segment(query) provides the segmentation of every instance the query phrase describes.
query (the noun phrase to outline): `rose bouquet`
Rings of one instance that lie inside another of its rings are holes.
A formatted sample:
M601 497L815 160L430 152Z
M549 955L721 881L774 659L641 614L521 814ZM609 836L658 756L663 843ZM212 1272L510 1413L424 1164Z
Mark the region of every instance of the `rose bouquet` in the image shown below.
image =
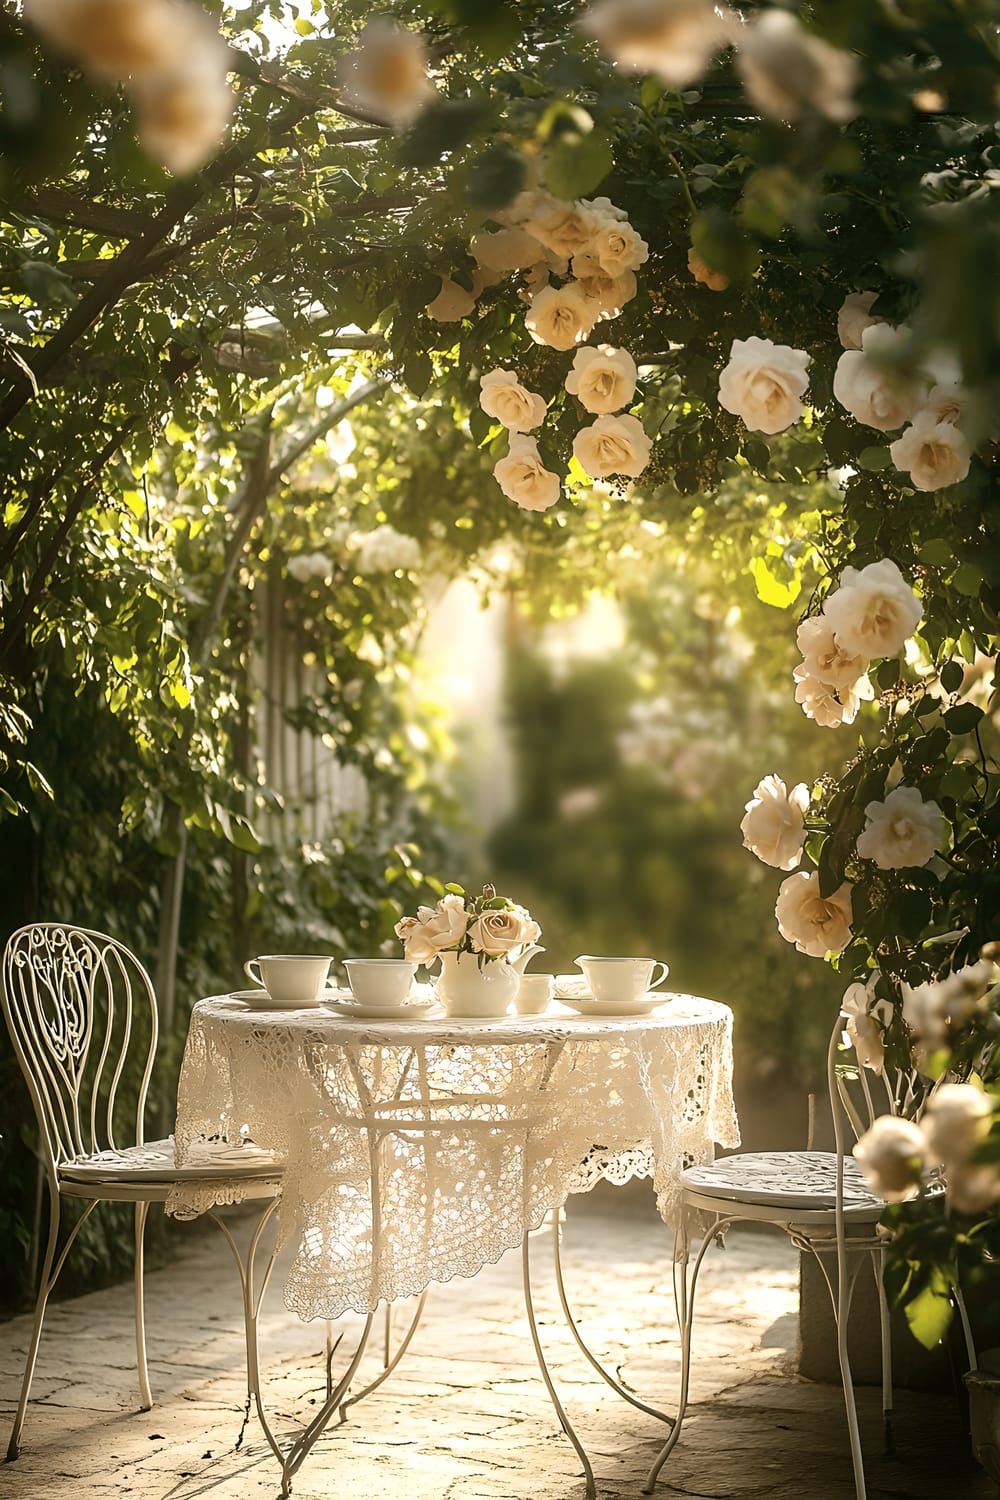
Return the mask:
M448 885L435 907L420 906L416 915L403 917L395 926L395 932L402 942L406 960L420 964L429 964L442 953L474 953L480 964L516 955L520 949L536 942L542 931L526 909L504 896L497 895L494 886L485 885L481 896L470 899L458 885Z

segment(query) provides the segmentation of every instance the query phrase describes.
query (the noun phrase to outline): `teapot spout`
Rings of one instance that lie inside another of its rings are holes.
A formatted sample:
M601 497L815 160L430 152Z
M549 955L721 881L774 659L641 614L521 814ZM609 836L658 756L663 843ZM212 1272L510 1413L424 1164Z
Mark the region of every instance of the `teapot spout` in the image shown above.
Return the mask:
M507 960L519 975L524 974L527 963L536 955L546 951L545 947L535 944L531 944L524 948L518 958Z

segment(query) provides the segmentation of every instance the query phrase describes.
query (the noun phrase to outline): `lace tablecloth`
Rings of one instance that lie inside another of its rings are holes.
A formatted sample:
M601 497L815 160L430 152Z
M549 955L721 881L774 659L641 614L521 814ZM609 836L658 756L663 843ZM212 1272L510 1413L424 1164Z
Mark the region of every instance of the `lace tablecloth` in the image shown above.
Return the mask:
M732 1094L731 1011L717 1002L676 994L658 1013L638 1019L585 1019L570 1013L489 1021L434 1019L363 1023L325 1010L262 1012L226 996L202 1000L193 1011L180 1079L175 1137L178 1163L185 1164L201 1139L220 1138L235 1144L242 1135L284 1156L286 1165L280 1212L280 1238L298 1247L285 1290L286 1304L304 1318L335 1317L420 1292L431 1282L472 1275L514 1246L570 1193L589 1190L601 1177L620 1184L634 1176L652 1176L660 1214L669 1221L677 1201L679 1169L712 1159L713 1142L728 1148L740 1142ZM167 1211L189 1215L211 1207L203 1191L184 1185L168 1200Z

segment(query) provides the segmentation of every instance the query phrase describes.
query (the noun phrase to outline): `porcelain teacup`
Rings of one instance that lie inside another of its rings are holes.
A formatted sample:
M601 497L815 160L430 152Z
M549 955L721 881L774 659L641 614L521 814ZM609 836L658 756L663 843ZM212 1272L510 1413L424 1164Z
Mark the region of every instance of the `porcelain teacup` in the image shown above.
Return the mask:
M542 1014L548 1007L554 995L554 979L552 975L542 974L521 975L519 988L514 1000L515 1011L522 1016Z
M600 1001L619 1002L636 1000L664 982L670 970L667 963L649 958L582 955L575 960L587 980L593 998ZM654 969L659 971L654 978Z
M403 1005L409 996L417 965L402 959L390 958L350 958L344 960L349 985L356 1000L363 1004L385 1006Z
M324 989L332 960L329 956L265 955L250 960L243 966L247 977L261 985L272 999L279 1004L313 1004Z

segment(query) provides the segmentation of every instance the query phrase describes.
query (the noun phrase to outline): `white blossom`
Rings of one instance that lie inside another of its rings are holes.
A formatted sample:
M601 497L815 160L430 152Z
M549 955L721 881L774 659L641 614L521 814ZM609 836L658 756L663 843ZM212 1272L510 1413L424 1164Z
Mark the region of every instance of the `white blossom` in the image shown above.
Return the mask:
M820 896L818 872L797 872L785 879L780 886L775 910L779 931L786 940L795 944L797 950L811 956L822 958L829 952L841 952L851 940L851 924L853 917L850 883L844 883L828 897Z
M360 534L356 541L356 569L362 575L384 572L406 571L412 570L419 566L421 559L421 549L415 537L401 533L388 524L382 524L370 532Z
M580 24L595 37L602 49L623 71L655 73L668 87L682 88L700 78L714 55L726 42L726 32L720 9L710 0L594 0Z
M288 560L286 572L299 583L308 583L314 581L326 581L332 577L333 566L328 556L318 553L298 554Z
M637 375L635 361L627 351L603 344L596 347L586 345L575 352L572 368L565 381L566 390L577 397L587 411L597 414L606 414L616 412L629 403L635 394Z
M947 1168L965 1165L975 1149L988 1133L994 1110L993 1100L980 1089L971 1084L945 1083L933 1091L920 1120L930 1155Z
M805 783L799 783L788 793L784 782L775 775L768 775L757 784L751 800L746 804L745 815L740 825L744 847L749 849L764 863L782 870L793 870L802 859L805 834L804 817L809 805L809 792Z
M734 339L729 362L721 373L719 381L719 402L726 410L741 418L750 430L773 434L785 430L802 416L810 356L802 351L754 336L744 340Z
M598 220L585 202L568 202L555 199L542 198L535 213L523 221L522 227L557 257L571 257L589 246Z
M595 480L615 474L637 477L648 463L652 445L638 419L627 415L601 415L595 422L578 433L573 441L573 453L587 474Z
M714 291L723 291L729 287L729 277L723 273L713 269L698 255L694 248L690 247L687 254L687 262L688 268L695 281L704 285Z
M809 674L807 666L804 662L793 673L796 684L795 701L799 703L805 715L822 727L836 727L854 722L862 702L874 699L874 688L868 676L864 675L848 686L837 687Z
M535 440L514 433L510 441L508 454L495 465L493 473L503 493L522 508L535 511L547 510L558 501L561 493L560 476L545 468Z
M470 252L478 265L488 271L505 273L532 267L545 259L545 248L535 237L519 227L511 227L492 232L481 232L473 237L470 246Z
M594 324L595 315L578 283L571 282L560 288L548 286L542 288L532 297L525 322L528 331L534 342L563 351L573 348L588 336Z
M942 811L936 802L924 799L916 788L899 785L881 801L870 802L865 808L866 824L857 841L857 851L860 857L873 860L880 869L921 867L929 861L942 842L944 828Z
M856 57L806 32L793 13L774 7L756 11L753 18L733 36L737 47L736 65L751 101L766 114L788 122L796 121L805 109L811 109L840 124L852 120L858 112L853 96L857 81Z
M870 1007L871 996L867 987L859 982L847 987L841 1002L841 1011L846 1020L846 1032L849 1043L854 1048L860 1065L878 1074L882 1074L884 1067L884 1051L883 1032Z
M618 277L629 271L635 272L648 258L648 245L627 222L610 218L599 219L585 247L588 254L597 260L607 276Z
M215 152L223 140L233 112L235 99L227 80L228 50L220 41L216 47L203 49L191 65L178 73L145 79L130 88L135 107L139 139L147 153L174 175L186 175L200 168Z
M511 431L523 433L539 426L544 419L547 408L544 398L523 386L514 372L496 368L480 377L480 404L483 410Z
M871 1191L887 1202L905 1202L918 1196L927 1162L926 1142L920 1127L913 1122L893 1115L885 1115L877 1118L853 1148L853 1154Z
M24 0L24 18L54 46L70 55L92 74L116 83L180 75L197 68L201 52L218 49L222 42L214 24L201 6L182 0Z
M850 567L844 569L838 589L827 597L823 613L834 631L838 643L844 651L873 659L898 655L922 618L922 606L895 563L887 558L858 570Z
M824 614L803 619L798 628L796 638L798 648L803 654L803 663L796 670L796 680L812 677L837 689L850 689L867 671L870 662L867 657L846 652L837 640L829 621Z
M879 294L876 291L849 293L838 311L837 330L840 343L845 350L861 351L863 335L869 327L887 320L871 315L871 309Z
M909 340L909 330L874 322L862 333L860 350L847 349L839 359L834 376L833 391L836 400L862 424L880 431L895 431L913 417L924 399L925 386L918 374L891 368L892 356Z
M627 270L618 275L609 275L595 256L589 253L580 252L571 259L573 275L585 298L588 307L596 320L617 316L625 305L637 294L637 280L634 272Z
M917 413L913 422L890 447L892 461L898 469L909 474L915 487L921 491L932 492L959 482L969 473L971 455L968 443L961 431L950 420L937 420L934 410L925 410Z
M469 316L474 310L476 303L475 296L449 277L442 277L439 293L426 307L427 315L435 322L455 322Z
M345 102L364 112L397 128L410 126L434 92L428 76L426 44L419 33L403 29L384 18L376 18L366 23L359 35L357 45L340 60L338 74Z

